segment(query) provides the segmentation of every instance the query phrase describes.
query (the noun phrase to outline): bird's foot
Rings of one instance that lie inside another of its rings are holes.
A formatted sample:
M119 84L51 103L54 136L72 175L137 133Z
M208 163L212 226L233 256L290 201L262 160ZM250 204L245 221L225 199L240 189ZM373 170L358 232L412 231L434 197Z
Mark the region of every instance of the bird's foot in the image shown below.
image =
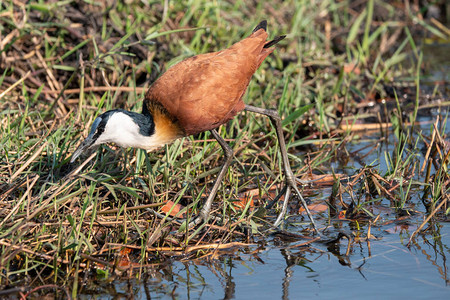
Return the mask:
M190 230L198 226L203 223L207 223L209 215L209 212L206 212L202 209L199 214L200 215L195 216L194 219L189 222L187 226L188 226L188 230Z
M281 212L279 214L273 226L276 227L280 225L286 215L288 203L291 195L291 191L295 192L300 199L303 206L313 226L315 232L320 235L316 225L313 217L311 214L306 202L303 197L297 186L297 182L301 183L301 181L295 177L291 171L287 173L285 184L282 190L279 194L274 201L280 199L283 195L285 196Z
M174 222L174 221L178 224L180 224L179 231L186 231L186 226L188 231L193 229L203 223L206 224L209 220L209 219L213 218L215 219L216 217L211 216L206 212L202 210L198 215L188 219L189 218L181 218L179 219L167 216L163 214L159 213L152 209L148 208L147 209L147 210L158 218L166 220L170 222Z
M186 221L188 230L191 230L199 226L206 224L211 220L217 221L221 221L223 220L222 218L211 215L209 210L205 209L205 207L204 206L198 215L193 217L189 223L187 219Z

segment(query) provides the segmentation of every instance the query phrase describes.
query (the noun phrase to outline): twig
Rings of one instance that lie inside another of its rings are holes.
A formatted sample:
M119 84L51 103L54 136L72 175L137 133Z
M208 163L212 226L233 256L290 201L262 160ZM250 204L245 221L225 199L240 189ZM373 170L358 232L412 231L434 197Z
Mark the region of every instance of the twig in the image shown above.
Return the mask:
M59 289L63 291L66 295L67 298L65 299L72 299L67 288L61 287L63 286L53 285L44 285L35 288L25 294L22 295L21 299L22 299L26 300L28 296L37 291L43 289L51 289L49 288L55 289Z
M27 190L20 199L15 206L9 213L0 223L0 227L2 227L5 222L15 213L22 203L24 199L28 196L31 190L37 181L40 177L41 176L37 175L35 177L29 186Z
M436 130L433 130L432 134L432 138L426 153L424 160L423 165L420 171L422 173L424 170L426 166L427 161L431 151L435 138L436 134ZM438 120L439 122L439 116L438 118L437 116L436 121L434 124L434 128L438 127L437 126Z
M321 239L320 235L319 237L317 237L305 242L287 247L287 249L297 248L305 246L317 241Z
M187 253L198 250L206 250L225 249L233 247L242 247L253 246L257 244L250 244L239 242L229 242L231 243L221 244L217 243L201 245L184 247L146 247L146 251L150 252L179 251L183 251ZM143 247L139 246L129 245L114 243L107 243L107 245L125 247L133 249L137 249L139 250Z
M139 210L149 208L158 207L163 205L166 203L152 203L154 204L149 204L136 206L132 207L127 207L127 211ZM114 209L112 209L103 211L99 211L95 214L99 215L106 214L111 214L119 212L120 209L118 208ZM92 214L92 212L90 212L86 215L88 215Z
M31 71L28 71L22 78L17 81L4 91L1 93L0 94L0 99L1 99L8 93L18 85L22 83L23 81L27 79L27 78L31 73Z
M433 211L412 234L407 245L408 249L410 247L413 239L418 232L420 232L425 225L436 213L445 203L449 200L447 194L446 196L447 199L446 199L442 201L441 202Z
M148 89L145 87L124 87L110 86L112 87L106 86L97 86L93 87L85 87L82 92L100 92L113 91L128 92L132 92L136 91L136 93L140 94L146 91ZM79 88L75 88L77 89L67 89L63 91L63 94L74 94L81 93L83 89ZM61 92L61 90L43 90L42 93L45 94L57 94Z
M67 260L62 259L58 257L55 257L57 258L48 255L39 253L23 247L23 246L14 245L5 241L6 240L0 240L0 245L4 246L9 247L15 250L20 250L18 251L22 252L36 256L47 260L52 261L56 259L57 262L65 264L70 264L71 262ZM84 263L83 266L84 267L85 267Z
M16 177L30 165L39 155L47 145L48 143L46 140L41 146L26 162L11 176L10 181L11 182L13 182Z

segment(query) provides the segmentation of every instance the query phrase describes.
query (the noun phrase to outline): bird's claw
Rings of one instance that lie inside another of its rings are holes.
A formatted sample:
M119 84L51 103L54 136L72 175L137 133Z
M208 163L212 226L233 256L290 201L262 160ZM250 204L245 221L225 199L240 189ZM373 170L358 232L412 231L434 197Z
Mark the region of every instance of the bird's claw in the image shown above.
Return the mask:
M278 216L274 224L274 228L280 225L283 219L286 214L288 202L292 189L296 193L300 200L313 226L315 232L320 235L314 220L308 207L307 204L299 190L297 186L297 182L303 182L294 176L291 170L286 175L285 185L283 189L278 198L285 194L285 201L283 202L283 206L281 211Z

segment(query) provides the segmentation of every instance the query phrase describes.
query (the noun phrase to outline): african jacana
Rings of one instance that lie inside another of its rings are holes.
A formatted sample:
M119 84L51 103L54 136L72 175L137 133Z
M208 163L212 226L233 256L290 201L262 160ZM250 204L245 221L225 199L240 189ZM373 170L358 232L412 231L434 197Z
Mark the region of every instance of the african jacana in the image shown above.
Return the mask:
M288 200L292 188L297 193L316 231L316 226L307 206L298 189L289 163L279 115L276 110L263 109L244 104L243 98L252 76L269 54L273 52L272 46L286 37L280 36L271 41L267 41L267 21L262 21L253 31L251 35L228 48L221 51L199 55L186 59L170 68L150 86L145 96L142 114L119 109L108 111L96 118L89 134L73 154L71 163L85 150L104 143L113 142L122 147L132 147L152 150L180 138L209 130L221 146L225 155L225 161L204 206L193 223L198 224L208 218L213 200L232 160L233 154L232 149L219 135L216 128L232 119L236 114L243 110L268 116L275 127L283 162L286 184L282 191L285 195L283 207L274 225L279 225L286 212Z

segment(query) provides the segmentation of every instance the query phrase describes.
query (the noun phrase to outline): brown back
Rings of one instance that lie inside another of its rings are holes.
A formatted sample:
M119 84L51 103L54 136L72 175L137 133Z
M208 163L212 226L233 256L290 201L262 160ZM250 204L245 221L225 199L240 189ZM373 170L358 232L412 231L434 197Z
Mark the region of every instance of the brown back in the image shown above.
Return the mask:
M172 116L177 119L185 134L189 135L213 129L227 122L239 112L245 108L242 98L254 73L264 60L274 49L264 48L268 34L264 29L259 29L248 37L222 51L198 55L184 60L170 68L159 78L153 84L146 93L145 103L151 112L151 101L156 101L163 105Z

